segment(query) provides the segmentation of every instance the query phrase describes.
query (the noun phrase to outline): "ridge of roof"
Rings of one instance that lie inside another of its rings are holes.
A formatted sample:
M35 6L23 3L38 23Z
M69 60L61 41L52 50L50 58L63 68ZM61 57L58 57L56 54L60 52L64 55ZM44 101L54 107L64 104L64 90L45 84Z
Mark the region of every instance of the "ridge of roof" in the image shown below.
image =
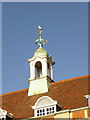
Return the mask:
M54 84L58 83L71 81L77 79L86 78L84 77L89 77L90 75L86 75L77 77L74 78L70 78L68 79L55 82L50 83L52 84Z
M90 76L90 74L88 75L86 75L73 78L68 79L55 82L51 83L51 85L59 83L71 81L77 79L88 77ZM19 92L28 90L28 88L24 88L26 89L23 89L16 91L11 92L3 94L0 94L0 96L9 95L10 94L19 93Z
M16 91L11 92L3 94L0 95L1 96L8 95L9 94L18 93L19 92L28 90L28 88L24 88L26 89L23 89Z

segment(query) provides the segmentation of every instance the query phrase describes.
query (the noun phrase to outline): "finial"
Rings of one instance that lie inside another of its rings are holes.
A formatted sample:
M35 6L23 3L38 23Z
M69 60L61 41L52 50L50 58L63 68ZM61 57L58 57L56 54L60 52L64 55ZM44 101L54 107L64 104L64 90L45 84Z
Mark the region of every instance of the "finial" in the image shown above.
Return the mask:
M39 35L39 39L38 39L34 42L41 47L40 48L45 44L47 43L47 40L41 39L41 34L43 30L39 25L38 28L40 30Z

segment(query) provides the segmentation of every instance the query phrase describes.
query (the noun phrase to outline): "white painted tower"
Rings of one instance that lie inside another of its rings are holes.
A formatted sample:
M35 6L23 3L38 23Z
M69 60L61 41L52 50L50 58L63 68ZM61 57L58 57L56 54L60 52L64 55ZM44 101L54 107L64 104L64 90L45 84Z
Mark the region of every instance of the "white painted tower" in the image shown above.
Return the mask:
M41 47L47 42L47 41L43 39L41 39L41 34L43 29L39 26L40 31L39 35L39 39L37 41L36 39L36 44L41 46L39 47L40 48L36 50L33 57L30 59L28 59L28 61L30 64L30 77L28 81L30 82L28 94L28 96L30 96L34 95L48 92L50 85L51 82L55 82L53 80L53 65L55 64L51 56L49 56L46 50Z

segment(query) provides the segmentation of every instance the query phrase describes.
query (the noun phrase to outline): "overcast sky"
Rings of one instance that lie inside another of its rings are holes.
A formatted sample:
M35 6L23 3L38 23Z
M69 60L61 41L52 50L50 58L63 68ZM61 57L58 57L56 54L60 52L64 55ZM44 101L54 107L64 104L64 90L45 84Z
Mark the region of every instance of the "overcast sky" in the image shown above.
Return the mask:
M49 41L42 47L47 50L48 54L52 56L56 64L54 66L54 81L58 81L75 77L87 75L88 73L88 3L82 2L71 2L73 3L67 2L59 2L55 3L51 2L42 3L38 2L20 2L12 3L6 2L8 3L3 3L2 10L2 22L3 20L2 29L2 44L3 42L2 48L3 52L2 53L3 62L2 67L2 72L3 72L2 76L3 82L2 80L3 86L3 93L6 93L22 89L28 88L29 82L28 84L29 74L29 64L27 60L28 58L32 58L34 54L34 53L38 47L35 43L35 40L39 38L38 37L39 31L37 27L39 25L44 29L43 31L42 38Z

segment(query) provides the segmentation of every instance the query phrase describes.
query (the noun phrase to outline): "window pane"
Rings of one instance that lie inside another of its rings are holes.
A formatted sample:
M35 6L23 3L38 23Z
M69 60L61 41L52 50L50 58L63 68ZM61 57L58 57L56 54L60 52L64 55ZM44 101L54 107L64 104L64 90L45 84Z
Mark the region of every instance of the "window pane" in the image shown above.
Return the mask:
M54 113L54 111L51 112Z
M43 110L40 110L40 114L42 111Z
M52 110L54 110L54 107L52 107Z
M37 113L39 113L39 110L37 110Z
M39 116L39 114L36 115Z
M49 112L46 113L49 114Z
M47 108L47 111L49 111L49 108Z
M45 113L42 114L45 115Z

